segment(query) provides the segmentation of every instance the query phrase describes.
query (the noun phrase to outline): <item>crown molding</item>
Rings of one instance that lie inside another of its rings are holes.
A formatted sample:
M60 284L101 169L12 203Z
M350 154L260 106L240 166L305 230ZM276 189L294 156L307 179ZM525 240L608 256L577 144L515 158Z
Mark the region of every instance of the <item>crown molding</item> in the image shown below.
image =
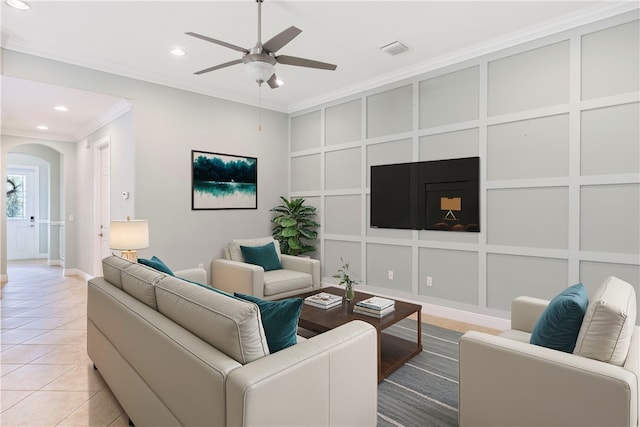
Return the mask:
M124 99L120 99L116 104L100 117L89 124L75 135L74 140L76 142L85 138L92 133L131 110L132 103Z
M453 52L389 73L316 97L292 104L287 111L290 114L380 87L466 61L560 33L630 12L640 10L640 2L633 0L631 1L606 1L581 11L561 17L536 25Z
M1 134L4 136L12 136L24 138L43 140L50 141L70 142L72 143L77 141L73 138L63 134L50 133L48 132L44 135L42 131L29 131L20 129L8 128L3 127Z

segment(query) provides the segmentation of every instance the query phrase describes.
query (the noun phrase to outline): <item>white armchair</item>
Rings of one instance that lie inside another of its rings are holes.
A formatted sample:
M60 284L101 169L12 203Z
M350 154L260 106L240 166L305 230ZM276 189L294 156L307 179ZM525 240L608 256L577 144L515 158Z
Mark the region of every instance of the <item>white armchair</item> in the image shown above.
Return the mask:
M213 260L211 266L211 282L213 286L221 290L231 293L237 292L254 296L268 300L278 299L293 296L320 288L320 262L314 259L292 256L280 253L279 244L271 237L254 239L239 239L231 241L223 250L222 258ZM271 242L274 244L282 269L266 271L261 266L245 262L240 246L262 246Z
M512 304L511 320L512 328L498 336L477 332L466 332L459 341L459 422L460 426L635 426L639 426L638 411L639 404L638 381L640 374L640 328L635 325L635 294L631 291L632 308L620 317L634 317L630 326L632 333L626 358L621 366L615 364L531 344L529 340L535 323L550 301L526 297L516 298ZM590 301L585 323L591 306L598 301Z

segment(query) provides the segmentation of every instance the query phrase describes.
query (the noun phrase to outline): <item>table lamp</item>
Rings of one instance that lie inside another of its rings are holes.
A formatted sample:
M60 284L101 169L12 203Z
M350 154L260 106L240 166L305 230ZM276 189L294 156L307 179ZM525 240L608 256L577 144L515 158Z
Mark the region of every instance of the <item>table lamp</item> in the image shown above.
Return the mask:
M115 220L111 221L110 238L110 249L121 250L121 257L133 262L137 262L136 250L147 248L149 244L148 220L131 220L128 216L126 220Z

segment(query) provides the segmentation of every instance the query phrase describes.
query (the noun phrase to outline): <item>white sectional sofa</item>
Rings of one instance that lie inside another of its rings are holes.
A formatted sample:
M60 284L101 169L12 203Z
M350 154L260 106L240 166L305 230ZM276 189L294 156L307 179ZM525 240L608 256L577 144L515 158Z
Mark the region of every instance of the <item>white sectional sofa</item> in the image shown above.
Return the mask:
M117 257L103 259L104 276L91 279L88 285L88 355L135 426L369 426L377 424L377 341L375 329L365 322L355 321L307 340L300 338L296 344L270 355L258 306Z

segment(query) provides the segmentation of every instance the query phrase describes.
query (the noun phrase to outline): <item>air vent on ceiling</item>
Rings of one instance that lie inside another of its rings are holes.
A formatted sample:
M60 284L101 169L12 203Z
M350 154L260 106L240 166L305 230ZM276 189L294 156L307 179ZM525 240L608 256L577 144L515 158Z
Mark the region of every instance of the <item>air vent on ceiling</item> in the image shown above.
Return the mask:
M400 41L395 41L393 42L388 44L381 47L380 49L384 52L390 55L394 56L407 51L409 48L407 45Z

